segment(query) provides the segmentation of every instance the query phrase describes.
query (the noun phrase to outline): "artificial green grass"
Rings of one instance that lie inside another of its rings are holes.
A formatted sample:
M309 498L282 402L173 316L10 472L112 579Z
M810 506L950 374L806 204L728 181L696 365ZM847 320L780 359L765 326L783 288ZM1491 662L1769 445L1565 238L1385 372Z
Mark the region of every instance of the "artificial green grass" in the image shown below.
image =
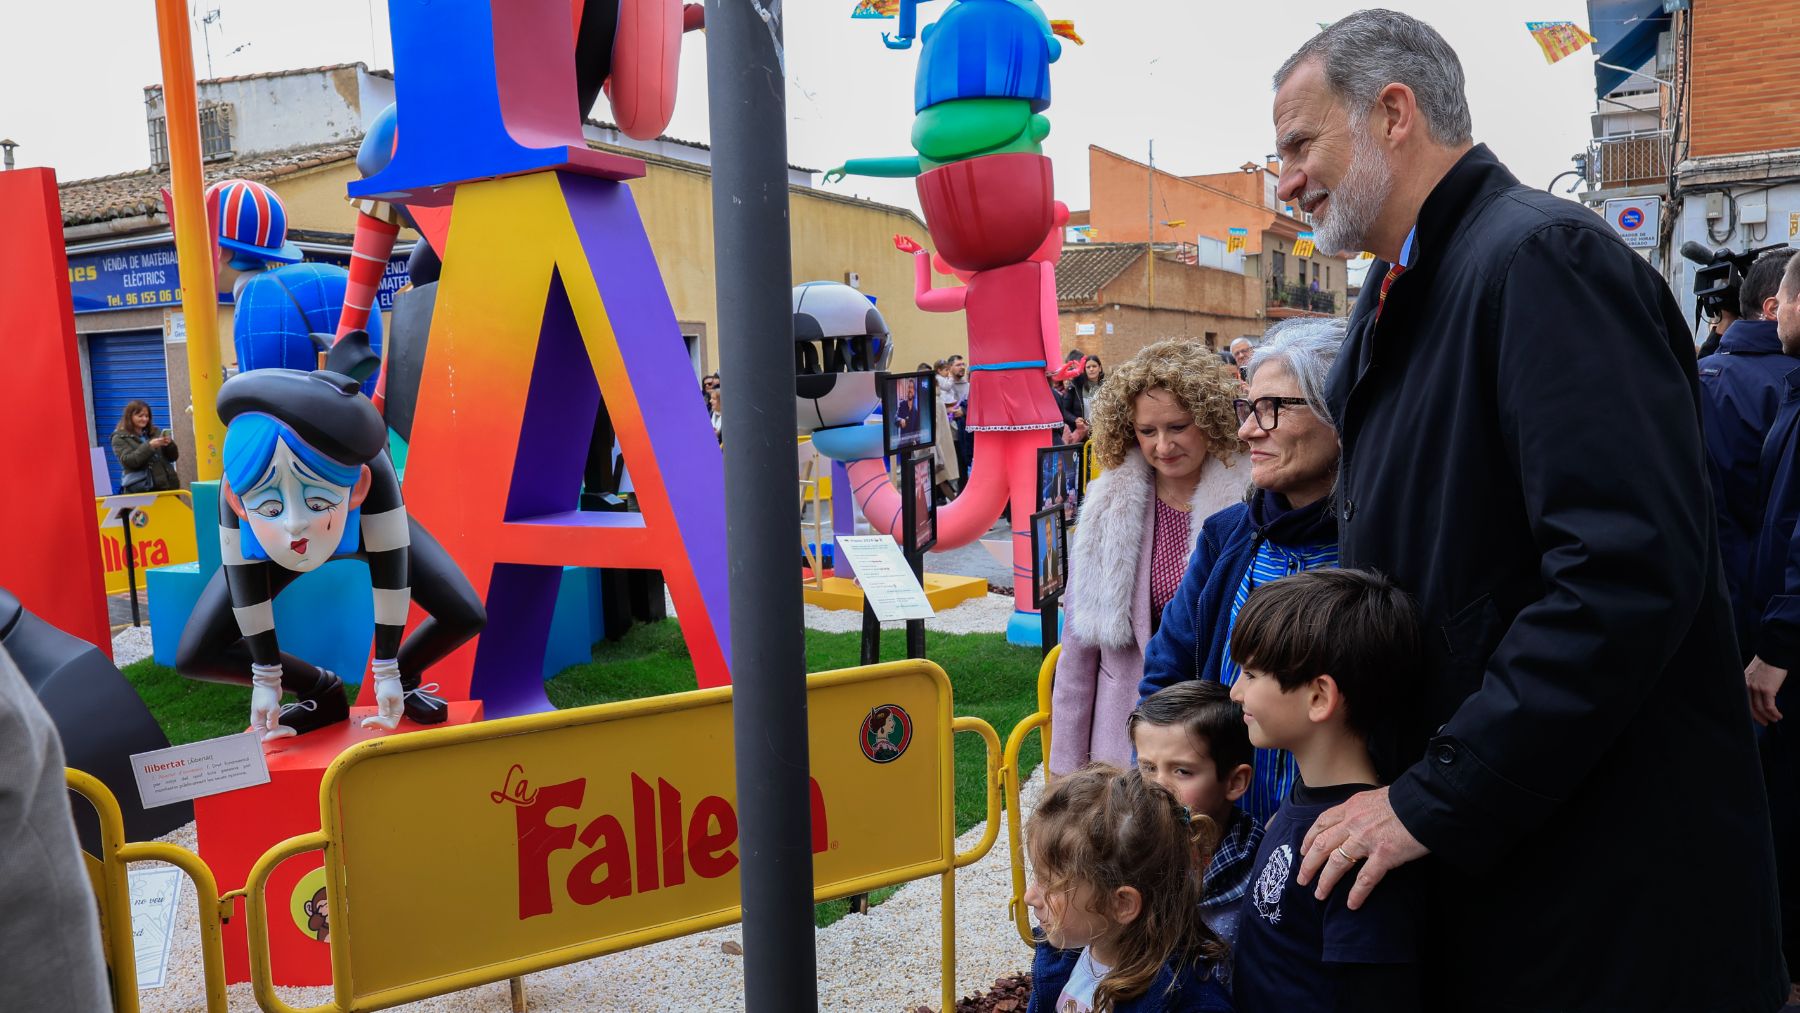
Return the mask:
M622 640L595 645L592 662L567 668L545 684L551 704L563 709L693 690L693 667L676 621L634 625ZM927 635L927 657L948 672L953 688L953 713L986 719L1004 742L1012 728L1035 709L1039 650L1009 646L1001 634ZM249 700L242 687L193 681L147 659L123 669L174 745L244 731ZM978 735L956 735L956 825L958 835L986 817L986 753ZM807 630L807 670L817 672L857 666L860 660L860 633L831 634ZM883 634L881 661L904 659L904 633L891 629ZM815 920L822 927L848 914L847 900L818 905ZM1040 737L1033 735L1021 753L1021 770L1030 770L1040 761ZM891 888L874 892L871 903L878 903L894 892ZM358 687L345 687L353 700Z

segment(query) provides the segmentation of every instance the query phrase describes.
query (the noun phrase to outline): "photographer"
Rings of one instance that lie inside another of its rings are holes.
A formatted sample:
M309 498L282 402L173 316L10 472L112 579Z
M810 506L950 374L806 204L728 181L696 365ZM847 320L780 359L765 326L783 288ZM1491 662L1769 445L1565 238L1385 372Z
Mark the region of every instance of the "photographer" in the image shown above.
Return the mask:
M1722 333L1717 354L1704 357L1698 364L1702 414L1709 469L1718 515L1720 545L1742 654L1748 659L1757 611L1749 603L1750 568L1765 506L1758 468L1764 444L1780 403L1784 377L1800 363L1785 354L1776 333L1775 308L1784 269L1795 250L1783 249L1763 253L1748 270L1740 289L1741 317Z

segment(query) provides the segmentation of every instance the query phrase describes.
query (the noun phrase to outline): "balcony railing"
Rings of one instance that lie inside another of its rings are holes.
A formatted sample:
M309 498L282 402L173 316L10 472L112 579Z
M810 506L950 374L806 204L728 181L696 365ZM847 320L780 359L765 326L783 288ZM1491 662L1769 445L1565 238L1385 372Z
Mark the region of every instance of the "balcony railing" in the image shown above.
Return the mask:
M1587 164L1587 182L1591 188L1597 189L1657 183L1667 181L1670 165L1670 139L1668 130L1654 130L1599 138L1590 143Z
M1272 307L1284 307L1325 314L1334 315L1338 312L1336 294L1329 291L1315 291L1301 284L1272 278L1267 285L1268 305Z

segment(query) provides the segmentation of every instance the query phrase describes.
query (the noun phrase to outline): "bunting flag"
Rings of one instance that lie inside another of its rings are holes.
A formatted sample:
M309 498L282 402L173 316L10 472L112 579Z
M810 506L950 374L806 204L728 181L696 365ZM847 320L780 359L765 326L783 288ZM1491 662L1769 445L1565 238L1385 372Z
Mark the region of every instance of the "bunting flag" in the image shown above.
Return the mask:
M1247 228L1229 228L1226 243L1226 253L1242 252L1246 247L1247 237Z
M1302 232L1295 241L1293 253L1296 257L1311 257L1315 251L1315 236L1313 232Z
M1052 35L1070 40L1080 47L1085 45L1084 39L1078 34L1073 20L1051 20Z
M1528 30L1539 45L1548 63L1553 65L1562 59L1576 53L1586 46L1596 41L1595 37L1573 22L1526 22Z
M852 19L892 19L897 18L900 0L858 0L851 15Z

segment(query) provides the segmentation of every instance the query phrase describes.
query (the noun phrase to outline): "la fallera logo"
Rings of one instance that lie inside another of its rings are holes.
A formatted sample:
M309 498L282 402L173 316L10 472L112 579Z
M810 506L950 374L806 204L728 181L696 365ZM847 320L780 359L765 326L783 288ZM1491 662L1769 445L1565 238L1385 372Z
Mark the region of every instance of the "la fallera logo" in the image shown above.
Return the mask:
M586 796L587 777L533 788L520 765L510 767L499 791L489 792L492 802L515 806L520 920L553 913L558 894L583 907L687 883L689 873L700 879L718 879L737 868L738 817L731 803L717 795L704 795L687 810L681 790L660 776L652 782L635 772L630 773L630 813L602 813L585 822L552 823L551 816L560 809L578 813ZM825 802L818 780L809 778L812 850L815 855L830 848ZM567 850L585 850L563 880L560 892L553 887L549 856Z

